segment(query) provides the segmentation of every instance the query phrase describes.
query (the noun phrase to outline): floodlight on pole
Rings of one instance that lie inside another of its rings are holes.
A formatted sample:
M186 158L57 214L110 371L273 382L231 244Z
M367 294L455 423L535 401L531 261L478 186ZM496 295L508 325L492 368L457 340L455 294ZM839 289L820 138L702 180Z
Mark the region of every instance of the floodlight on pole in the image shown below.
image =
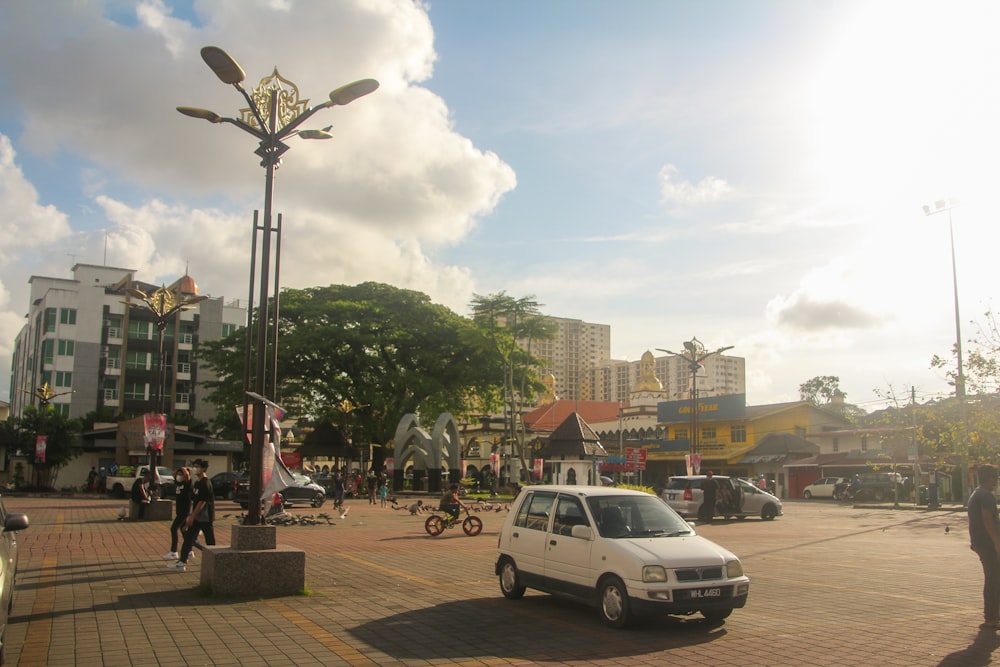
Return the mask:
M689 454L698 454L699 423L697 385L697 375L702 366L702 362L711 356L719 354L733 348L733 346L725 346L709 352L697 338L693 337L690 341L686 341L682 344L686 352L680 353L661 348L655 348L659 351L681 358L688 363L691 374L691 432L689 440Z

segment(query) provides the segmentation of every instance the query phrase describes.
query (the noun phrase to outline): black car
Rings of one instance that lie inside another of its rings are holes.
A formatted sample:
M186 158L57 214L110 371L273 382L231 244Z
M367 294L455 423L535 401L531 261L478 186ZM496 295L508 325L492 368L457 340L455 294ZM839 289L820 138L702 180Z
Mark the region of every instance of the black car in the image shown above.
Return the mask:
M229 472L220 472L210 478L213 489L214 496L218 499L233 500L235 499L238 486L241 475L245 476L245 473Z
M308 503L313 507L320 507L325 502L326 494L324 488L315 483L307 476L293 472L295 480L295 485L287 487L281 491L286 503L290 505ZM248 502L249 488L249 477L244 474L240 479L235 498L242 508L246 509L250 506Z
M12 607L15 581L18 559L18 553L16 537L17 531L28 528L29 523L28 517L24 514L7 512L0 498L0 521L4 529L0 533L0 585L2 589L0 593L0 657L5 643L5 634L10 612Z

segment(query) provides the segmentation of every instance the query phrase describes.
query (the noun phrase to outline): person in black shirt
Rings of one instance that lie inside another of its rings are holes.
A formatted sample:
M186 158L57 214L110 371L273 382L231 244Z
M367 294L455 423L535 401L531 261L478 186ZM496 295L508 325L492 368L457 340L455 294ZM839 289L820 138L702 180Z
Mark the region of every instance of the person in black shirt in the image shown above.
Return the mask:
M192 467L192 479L193 483L191 500L193 507L184 522L184 539L180 553L180 560L168 567L182 571L186 571L186 565L199 532L204 533L206 545L215 545L213 522L214 518L214 496L211 482L207 476L208 463L204 460L194 460Z
M150 483L150 474L144 474L143 476L136 479L131 488L131 500L137 504L137 520L144 520L146 509L150 501L150 497L147 489Z
M970 497L967 510L969 523L970 547L980 558L984 574L983 602L984 606L984 621L980 627L985 628L1000 628L1000 533L997 500L993 492L996 486L998 474L995 466L985 465L977 469L979 484Z
M706 476L702 483L703 498L703 502L699 510L699 518L707 523L712 521L716 512L717 493L718 487L717 481L713 477L713 473L710 469L706 474Z
M171 538L170 551L164 556L164 560L180 560L177 551L184 523L190 513L191 507L192 484L190 473L186 467L179 467L174 471L175 485L175 518L170 526Z

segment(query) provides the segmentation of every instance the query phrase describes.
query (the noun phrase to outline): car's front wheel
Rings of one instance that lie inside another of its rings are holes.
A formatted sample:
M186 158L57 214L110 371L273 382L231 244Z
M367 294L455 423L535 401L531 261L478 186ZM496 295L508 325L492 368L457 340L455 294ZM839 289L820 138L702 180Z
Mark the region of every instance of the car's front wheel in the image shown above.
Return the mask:
M631 620L631 614L627 590L623 582L617 577L610 576L600 581L598 588L598 609L602 620L605 624L615 628L625 627Z
M803 497L808 500L812 498L812 494L811 491L807 490L803 492Z
M775 505L768 503L762 508L761 513L761 518L764 520L773 520L777 515L777 509Z
M310 503L312 507L317 508L321 507L325 501L325 495L318 493L312 498L311 503Z
M526 590L525 586L521 584L517 569L513 561L508 558L506 558L501 565L499 577L500 590L506 599L515 600L522 598Z

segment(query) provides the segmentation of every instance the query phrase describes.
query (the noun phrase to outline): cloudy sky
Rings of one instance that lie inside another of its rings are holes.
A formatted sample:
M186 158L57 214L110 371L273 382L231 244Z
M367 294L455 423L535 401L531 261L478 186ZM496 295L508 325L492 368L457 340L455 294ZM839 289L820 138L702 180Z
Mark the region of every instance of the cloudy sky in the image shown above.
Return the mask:
M1000 3L900 0L659 2L412 0L53 1L0 3L0 377L8 377L12 343L28 309L28 280L33 274L68 277L75 261L136 269L141 280L170 283L188 268L205 295L245 298L252 210L262 206L263 179L252 138L231 125L214 125L179 115L175 106L196 106L234 117L245 104L237 91L221 83L198 55L202 45L222 46L241 63L250 89L276 68L316 105L341 84L368 77L380 80L380 90L347 106L321 111L307 127L332 126L333 141L294 140L277 175L275 211L284 214L283 285L297 287L376 280L425 292L463 315L473 294L535 295L548 314L611 325L613 358L637 360L646 349L678 347L692 337L746 359L749 403L795 400L799 384L817 375L838 375L850 401L872 409L879 388L931 398L949 391L941 371L928 369L933 354L949 355L956 336L947 213L926 217L921 205L952 196L963 338L974 337L994 294L1000 183Z

